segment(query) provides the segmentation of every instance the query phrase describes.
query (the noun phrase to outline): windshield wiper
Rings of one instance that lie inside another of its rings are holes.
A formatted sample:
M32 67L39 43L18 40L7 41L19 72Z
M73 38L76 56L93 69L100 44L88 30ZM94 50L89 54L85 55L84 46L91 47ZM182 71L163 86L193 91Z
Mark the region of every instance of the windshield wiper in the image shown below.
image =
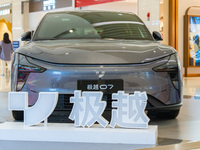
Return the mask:
M77 30L73 28L71 29L70 29L60 33L53 37L47 38L40 38L33 40L36 41L49 40L57 40L58 37L68 34L72 33L76 31Z
M70 29L60 33L53 37L53 38L57 38L64 35L72 33L76 31L77 30L73 28L71 29Z

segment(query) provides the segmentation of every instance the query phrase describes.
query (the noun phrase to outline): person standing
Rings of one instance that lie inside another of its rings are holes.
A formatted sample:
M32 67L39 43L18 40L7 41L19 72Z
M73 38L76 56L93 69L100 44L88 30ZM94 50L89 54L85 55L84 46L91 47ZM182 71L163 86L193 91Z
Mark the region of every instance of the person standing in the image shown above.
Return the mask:
M0 43L0 47L1 53L0 51L1 67L1 76L5 76L6 70L6 64L7 64L10 74L11 72L11 56L13 52L13 48L12 43L9 38L9 34L8 33L4 33L3 39Z

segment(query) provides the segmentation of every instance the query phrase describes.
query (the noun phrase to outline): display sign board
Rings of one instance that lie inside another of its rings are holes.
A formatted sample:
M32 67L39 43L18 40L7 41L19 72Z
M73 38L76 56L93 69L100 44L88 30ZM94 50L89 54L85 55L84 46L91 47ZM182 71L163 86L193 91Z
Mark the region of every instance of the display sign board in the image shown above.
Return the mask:
M13 41L13 48L14 52L18 47L19 49L19 41Z
M189 16L189 49L188 53L189 59L189 63L188 65L189 67L194 66L200 66L200 16Z
M75 7L82 7L92 5L105 3L112 2L121 1L125 1L123 0L75 0Z
M51 10L61 8L68 8L73 7L73 1L75 0L29 0L29 12L36 12L40 11Z
M192 68L193 67L200 67L200 53L199 49L200 47L199 43L200 29L200 16L199 14L200 6L191 6L185 11L184 20L184 59L185 77L189 76L188 75L188 67Z
M70 98L70 103L73 103L73 107L71 112L69 118L75 122L75 126L86 127L91 127L96 122L100 124L104 128L108 126L108 123L111 128L115 128L117 126L125 128L148 128L149 118L145 115L145 110L147 102L147 96L146 92L135 91L134 94L128 94L123 91L118 91L117 93L113 93L112 96L113 101L112 104L112 111L110 124L102 115L106 107L106 102L102 100L103 92L101 91L91 92L93 91L84 91L76 90L74 92L74 96ZM40 123L44 121L46 125L48 118L55 108L58 100L58 92L43 92L39 93L39 97L35 105L31 107L28 107L28 92L9 92L9 96L8 105L10 110L20 111L18 110L24 111L24 124L30 126L35 125Z

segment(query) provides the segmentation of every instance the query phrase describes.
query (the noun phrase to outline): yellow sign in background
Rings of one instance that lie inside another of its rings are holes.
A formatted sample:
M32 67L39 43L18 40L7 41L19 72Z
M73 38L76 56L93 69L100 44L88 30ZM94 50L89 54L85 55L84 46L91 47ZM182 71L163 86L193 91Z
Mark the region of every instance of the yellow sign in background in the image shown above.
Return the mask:
M12 41L12 22L11 24L8 20L8 23L5 19L1 19L0 22L0 40L1 42L3 40L3 36L6 31L9 35L10 40Z

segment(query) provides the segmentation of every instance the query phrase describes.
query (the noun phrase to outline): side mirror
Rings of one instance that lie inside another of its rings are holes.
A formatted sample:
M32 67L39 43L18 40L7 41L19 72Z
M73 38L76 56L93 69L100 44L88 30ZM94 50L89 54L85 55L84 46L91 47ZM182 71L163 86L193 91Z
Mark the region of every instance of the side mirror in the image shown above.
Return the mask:
M21 40L24 41L30 41L32 37L33 31L27 31L29 32L25 32L25 33L21 35Z
M161 33L156 31L153 31L153 36L156 41L163 41L163 39Z

